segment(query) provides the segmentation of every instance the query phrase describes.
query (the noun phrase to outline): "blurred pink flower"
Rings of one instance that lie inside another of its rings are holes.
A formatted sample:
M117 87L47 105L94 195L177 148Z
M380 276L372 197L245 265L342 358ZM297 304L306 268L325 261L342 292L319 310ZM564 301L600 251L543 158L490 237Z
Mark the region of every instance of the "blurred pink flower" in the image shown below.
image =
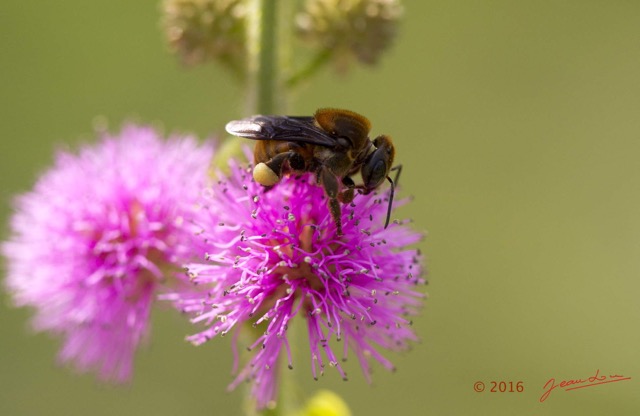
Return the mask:
M278 359L284 350L291 369L292 361L287 331L290 320L297 316L306 321L313 377L323 374L326 365L333 367L346 379L346 374L340 362L346 359L350 347L368 380L370 375L370 357L391 370L394 366L382 355L381 350L405 349L416 337L412 331L410 318L421 306L424 296L415 286L422 283L422 257L419 251L408 246L417 243L422 236L408 227L405 222L395 221L384 229L389 191L356 196L353 203L342 208L343 237L336 236L336 227L327 207L325 192L310 174L285 178L269 191L254 182L250 171L232 164L232 174L210 189L202 203L205 208L195 219L207 244L207 254L204 260L187 265L190 280L208 289L197 295L177 292L161 296L192 316L192 322L207 325L205 330L187 338L194 344L201 344L218 335L223 335L247 322L259 331L248 349L255 352L229 388L235 388L241 381L253 380L252 395L260 408L273 404L277 394ZM234 332L235 370L238 371L238 330ZM331 340L343 342L342 352L333 350Z
M95 370L100 378L113 381L126 381L131 377L133 354L148 334L150 308L160 285L169 284L174 271L193 251L193 225L189 220L199 194L204 185L213 149L211 145L201 145L191 136L176 136L164 142L152 128L128 125L116 136L102 135L99 143L81 148L78 155L59 151L54 167L42 175L32 191L17 197L10 225L10 237L2 246L8 270L5 284L16 305L34 307L33 327L38 331L50 331L61 336L64 341L58 358L63 362L70 362L80 371Z

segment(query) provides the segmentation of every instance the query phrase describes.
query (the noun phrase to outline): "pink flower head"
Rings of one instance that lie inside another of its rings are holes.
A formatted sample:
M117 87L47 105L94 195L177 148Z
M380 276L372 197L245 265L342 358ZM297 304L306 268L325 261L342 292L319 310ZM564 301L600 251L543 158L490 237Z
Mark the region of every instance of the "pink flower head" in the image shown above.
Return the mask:
M384 229L389 192L356 196L352 204L342 206L343 236L337 237L335 223L328 209L325 193L310 174L285 178L269 190L254 182L250 171L232 164L232 174L212 188L203 204L206 208L195 221L200 226L207 245L206 260L188 265L188 273L192 281L210 289L197 295L175 293L164 297L192 316L192 322L207 325L206 330L187 338L194 344L201 344L218 335L223 335L245 323L250 324L261 333L248 348L253 354L230 387L236 387L241 381L253 380L252 394L259 408L272 404L276 396L278 358L284 350L292 369L287 327L295 316L306 321L311 357L311 368L314 379L322 374L327 365L334 367L346 380L346 374L340 361L346 360L349 349L354 352L368 380L370 375L369 357L391 370L394 366L379 351L385 349L403 349L415 338L409 317L417 312L424 296L415 286L422 283L422 256L418 250L406 247L419 241L422 235L413 231L402 222L395 221ZM340 351L334 351L335 341L341 341ZM237 348L238 336L235 330L233 343ZM239 361L236 353L236 370Z
M125 382L131 376L133 356L138 346L148 333L150 306L158 288L189 253L193 253L191 222L187 221L205 180L212 152L212 146L200 146L193 137L176 137L164 142L152 128L128 125L116 136L103 135L98 144L83 147L77 155L59 151L54 167L42 175L32 191L16 198L16 211L11 220L9 240L2 245L8 268L6 286L18 306L29 306L35 309L33 325L36 330L57 333L64 339L59 357L62 362L72 362L79 371L95 370L101 379Z

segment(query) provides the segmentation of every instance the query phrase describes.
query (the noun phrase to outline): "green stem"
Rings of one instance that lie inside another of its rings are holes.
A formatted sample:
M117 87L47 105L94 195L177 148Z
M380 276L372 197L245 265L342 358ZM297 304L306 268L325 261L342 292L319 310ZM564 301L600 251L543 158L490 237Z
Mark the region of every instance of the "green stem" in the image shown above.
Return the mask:
M246 107L244 111L245 115L264 114L279 114L285 95L281 90L283 86L279 74L279 38L283 38L284 31L279 31L279 21L284 21L284 17L280 10L288 10L284 3L278 2L278 0L248 0L247 4L248 8L246 30L247 75L245 86ZM224 172L228 168L227 163L230 158L242 155L243 140L234 138L224 142L217 152L212 165L213 169L220 169Z
M247 114L277 114L279 107L278 98L281 86L278 70L278 0L250 0L247 27L248 76L247 89Z
M287 80L286 85L289 88L294 88L299 85L300 82L310 78L313 75L327 63L331 57L332 53L332 49L323 49L316 54L308 63L308 64L296 73L294 74Z
M289 416L295 414L299 409L300 402L298 397L299 387L296 382L295 375L300 373L300 362L295 358L299 358L298 349L300 340L299 333L301 320L298 318L289 322L286 336L290 344L293 365L299 368L289 368L289 364L284 349L281 353L279 369L280 371L278 407L280 411L280 415Z
M246 92L247 101L245 111L247 115L260 114L267 115L280 114L286 105L286 95L280 72L288 70L288 62L290 58L290 45L291 9L288 1L280 2L276 0L248 0L247 43L248 64ZM276 408L263 410L260 416L289 416L295 411L295 383L291 381L292 373L288 368L286 357L280 356L278 367L273 370L278 372L279 393ZM250 396L246 402L253 402ZM248 415L256 414L249 410Z

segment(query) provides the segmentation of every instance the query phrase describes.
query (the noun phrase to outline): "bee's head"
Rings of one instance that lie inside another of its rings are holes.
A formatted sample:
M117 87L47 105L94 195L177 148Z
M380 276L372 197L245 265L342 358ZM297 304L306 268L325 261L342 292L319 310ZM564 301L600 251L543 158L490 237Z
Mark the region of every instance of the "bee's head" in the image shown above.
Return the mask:
M395 150L391 138L385 135L377 136L373 143L375 148L366 158L362 166L361 171L364 187L366 193L370 192L378 187L387 177L392 166L395 154Z

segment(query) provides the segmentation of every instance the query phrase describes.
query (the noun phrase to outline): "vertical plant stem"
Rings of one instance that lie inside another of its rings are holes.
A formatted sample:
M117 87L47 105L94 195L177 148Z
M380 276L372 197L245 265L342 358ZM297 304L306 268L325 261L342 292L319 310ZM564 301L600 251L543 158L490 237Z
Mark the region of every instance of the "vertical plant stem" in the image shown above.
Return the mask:
M287 2L280 2L276 0L248 0L247 5L246 42L247 68L245 84L245 103L244 116L259 114L277 114L282 111L281 104L286 101L280 74L280 50L281 38L285 38L283 29L279 29L279 22L285 17L278 11L288 9ZM212 176L215 169L226 170L228 159L242 155L242 145L243 141L236 138L226 141L217 152L212 165Z
M290 48L291 10L289 1L280 2L276 0L249 0L249 9L247 27L248 72L246 97L247 101L245 111L247 115L260 114L266 115L275 114L281 114L285 109L287 102L287 96L282 79L282 72L288 71L291 54ZM288 362L282 350L278 365L274 370L278 372L277 381L279 385L277 403L276 408L266 409L259 414L263 416L289 416L296 410L295 389L295 383L292 379L292 371L288 369ZM247 397L247 402L252 402L251 397ZM296 349L296 345L292 345L292 350ZM289 339L295 341L292 337L288 335ZM249 388L245 394L250 394Z
M299 359L299 351L301 339L300 334L302 320L298 319L293 319L290 323L287 330L287 338L289 342L291 351L291 358L294 368L289 368L287 357L283 353L280 359L280 380L279 401L278 406L281 415L289 416L295 414L299 409L300 403L299 392L300 388L296 380L295 376L300 374L300 369L301 365Z
M277 18L279 22L278 27L278 57L278 81L276 93L279 107L278 109L283 114L290 114L290 108L292 97L292 91L286 84L285 80L290 77L292 70L293 46L294 28L293 30L294 14L296 1L287 0L289 1L283 1L278 4Z
M278 65L278 12L279 2L275 0L250 0L247 26L248 34L247 43L248 59L247 106L246 113L251 114L277 114L279 109L279 100L281 84Z

